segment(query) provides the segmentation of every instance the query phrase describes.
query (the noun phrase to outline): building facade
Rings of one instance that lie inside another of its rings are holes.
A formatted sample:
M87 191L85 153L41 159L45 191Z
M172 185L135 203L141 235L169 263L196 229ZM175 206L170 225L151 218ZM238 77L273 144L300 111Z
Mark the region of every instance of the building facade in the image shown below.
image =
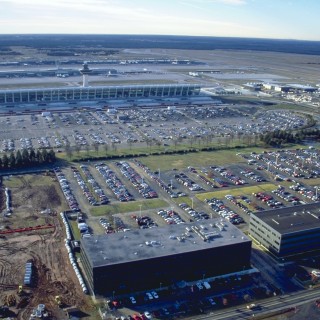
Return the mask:
M92 100L96 101L110 99L146 98L169 97L186 97L199 95L201 87L195 84L180 85L143 85L121 86L86 87L75 87L34 89L0 90L0 103L1 104L39 103L66 102L88 101Z
M249 235L278 257L292 256L304 253L313 252L320 249L320 208L319 203L314 203L306 205L291 207L255 213L251 215L249 227Z

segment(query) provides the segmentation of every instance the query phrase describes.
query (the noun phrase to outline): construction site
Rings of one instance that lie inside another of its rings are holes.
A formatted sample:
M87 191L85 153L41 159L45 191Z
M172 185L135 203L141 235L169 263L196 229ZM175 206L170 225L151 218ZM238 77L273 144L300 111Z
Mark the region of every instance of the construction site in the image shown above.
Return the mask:
M90 297L84 294L69 261L67 251L64 245L65 229L58 213L68 208L54 176L48 173L17 176L3 177L1 184L0 251L0 318L4 316L16 319L35 319L42 317L49 319L69 319L68 312L77 310L82 319L94 319L90 316L95 313ZM10 197L8 206L8 193Z

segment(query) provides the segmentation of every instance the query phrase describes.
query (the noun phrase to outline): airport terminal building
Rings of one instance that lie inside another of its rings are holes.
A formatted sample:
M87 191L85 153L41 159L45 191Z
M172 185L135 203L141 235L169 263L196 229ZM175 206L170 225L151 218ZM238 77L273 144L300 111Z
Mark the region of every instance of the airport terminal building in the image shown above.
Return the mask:
M229 222L223 222L219 219L210 219L204 221L175 225L170 225L162 228L142 229L86 238L81 241L81 262L87 278L89 288L96 294L118 294L168 286L183 280L190 281L242 271L250 268L251 240Z
M0 90L0 105L3 104L9 105L25 103L41 104L45 103L64 102L93 101L112 99L124 99L147 98L176 97L189 97L199 95L201 86L196 84L171 84L167 85L141 85L119 86L103 86L81 87L44 88L40 89L26 89L4 90Z
M318 202L310 204L260 212L253 213L250 220L249 231L250 236L260 243L276 256L280 257L293 256L298 254L312 252L320 249L320 207Z

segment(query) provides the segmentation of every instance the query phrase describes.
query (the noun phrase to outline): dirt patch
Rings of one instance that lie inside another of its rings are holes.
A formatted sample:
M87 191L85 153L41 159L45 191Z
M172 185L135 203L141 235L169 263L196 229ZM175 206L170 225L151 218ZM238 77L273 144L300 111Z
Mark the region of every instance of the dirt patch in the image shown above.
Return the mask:
M44 186L40 186L28 187L23 189L15 193L14 205L17 207L20 207L20 209L29 208L46 209L49 203L51 206L56 207L60 206L61 204L60 198L54 185L50 185L52 186L48 186L42 185Z
M84 295L81 287L69 261L67 251L64 245L65 232L63 223L57 213L66 204L55 181L41 185L42 176L33 176L33 181L24 178L19 180L23 185L17 183L17 187L11 187L14 210L11 217L0 217L0 225L5 229L13 229L19 227L51 224L55 228L37 231L16 233L0 237L0 304L8 301L9 297L12 304L10 308L15 315L17 319L29 319L32 310L40 304L45 304L50 314L52 319L66 319L65 312L56 305L55 297L60 296L64 307L77 307L86 314L94 313L94 307L89 296ZM23 285L25 270L25 264L28 260L33 262L33 278L31 287L23 286L23 293L18 295L19 285ZM38 211L46 208L51 208L51 214L42 214ZM83 319L90 319L89 315Z

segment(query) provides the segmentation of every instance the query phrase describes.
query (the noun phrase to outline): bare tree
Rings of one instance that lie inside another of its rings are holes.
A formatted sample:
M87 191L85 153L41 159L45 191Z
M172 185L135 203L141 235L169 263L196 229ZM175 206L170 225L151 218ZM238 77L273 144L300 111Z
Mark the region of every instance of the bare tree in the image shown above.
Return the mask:
M87 155L89 155L90 148L89 144L86 144L85 147Z
M71 159L73 152L72 154L72 149L70 145L70 143L67 143L65 146L65 152L68 158Z
M112 145L112 150L115 152L117 150L117 146L115 142L112 142L111 147Z
M95 142L92 144L92 145L96 153L97 154L98 154L99 148L99 144Z
M109 147L107 143L105 143L104 146L105 153L108 154Z
M81 145L80 144L76 144L74 147L75 152L76 150L76 152L78 156L81 150Z
M195 141L195 137L194 136L190 136L189 141L190 146L192 149L193 144Z

